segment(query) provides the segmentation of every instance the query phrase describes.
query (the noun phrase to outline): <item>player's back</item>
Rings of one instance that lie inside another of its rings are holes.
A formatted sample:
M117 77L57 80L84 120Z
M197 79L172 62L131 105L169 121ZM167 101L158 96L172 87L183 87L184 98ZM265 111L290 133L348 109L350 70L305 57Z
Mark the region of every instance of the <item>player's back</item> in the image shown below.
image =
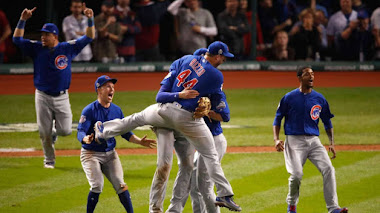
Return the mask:
M197 90L200 94L198 98L192 99L182 99L178 101L185 108L192 111L196 108L199 97L206 96L220 92L223 82L223 76L221 72L210 64L204 57L200 56L187 55L178 60L173 64L172 68L176 70L171 92L179 92L188 87L192 89Z

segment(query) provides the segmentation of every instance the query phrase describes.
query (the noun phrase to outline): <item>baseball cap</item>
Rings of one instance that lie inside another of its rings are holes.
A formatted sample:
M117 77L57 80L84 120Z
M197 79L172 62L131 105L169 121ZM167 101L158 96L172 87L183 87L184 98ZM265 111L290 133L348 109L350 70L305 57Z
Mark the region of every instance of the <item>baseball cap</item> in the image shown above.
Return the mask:
M364 19L369 18L369 15L367 11L363 9L361 10L359 10L357 16L358 19Z
M110 77L106 75L101 75L103 76L98 77L96 81L95 82L95 91L97 91L97 89L106 83L106 82L111 81L115 84L117 81L118 80L114 78L110 78Z
M209 50L206 48L200 48L196 50L193 54L193 55L198 56L202 56Z
M211 43L208 48L208 52L212 54L213 55L223 55L227 57L234 57L234 55L229 52L228 47L226 44L220 41L216 41L212 43Z
M113 0L104 0L102 3L102 5L104 5L108 7L113 7L114 5L114 4Z
M54 33L52 34L58 35L59 33L58 27L55 24L51 23L46 23L46 25L45 23L40 31L43 32Z

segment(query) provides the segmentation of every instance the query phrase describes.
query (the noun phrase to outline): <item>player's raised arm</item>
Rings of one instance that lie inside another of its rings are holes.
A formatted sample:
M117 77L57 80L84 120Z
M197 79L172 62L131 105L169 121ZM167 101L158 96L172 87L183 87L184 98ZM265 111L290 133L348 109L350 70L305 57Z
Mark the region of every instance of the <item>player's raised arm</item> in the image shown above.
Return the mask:
M88 27L86 29L86 36L93 39L95 38L95 33L94 18L94 14L92 9L88 8L87 8L85 3L83 3L83 11L84 15L88 17Z
M32 9L28 9L26 8L22 11L20 19L16 27L14 32L13 37L23 37L24 35L24 30L26 22L31 17L33 13L37 8L35 7Z

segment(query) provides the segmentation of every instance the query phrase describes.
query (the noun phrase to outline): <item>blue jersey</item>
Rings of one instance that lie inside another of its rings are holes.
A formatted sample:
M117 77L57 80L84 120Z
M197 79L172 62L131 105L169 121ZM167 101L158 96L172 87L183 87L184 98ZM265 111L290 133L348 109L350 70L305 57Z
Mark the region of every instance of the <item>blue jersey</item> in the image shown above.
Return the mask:
M281 100L279 104L273 124L280 127L282 118L285 116L285 123L284 125L285 135L314 135L319 136L319 127L318 129L319 118L321 118L324 124L325 129L329 129L333 127L330 119L335 116L330 112L329 105L327 101L323 96L323 95L313 90L311 93L304 94L298 88L286 94Z
M86 36L82 36L76 40L65 42L61 42L54 48L43 47L41 41L36 41L25 39L22 37L13 37L14 42L22 51L26 55L32 57L34 64L34 86L39 90L51 94L58 94L62 91L69 89L71 81L71 62L74 57L79 54L84 47L92 41L92 39Z
M217 93L219 94L214 94L209 97L211 102L211 110L212 110L220 114L224 122L228 122L230 119L230 111L227 103L225 94L223 93ZM205 122L209 128L213 136L217 136L223 132L220 121L212 120L211 119L211 123L209 117L204 117Z
M87 135L91 135L94 131L94 124L98 121L104 122L115 119L120 119L124 118L122 111L118 106L112 103L109 108L104 108L98 101L94 101L83 109L77 130L78 130L77 139L81 142L84 149L97 151L100 152L106 152L114 149L116 145L116 141L114 137L107 140L107 143L99 144L93 140L90 144L86 144L82 143L83 138ZM131 131L127 133L121 136L128 141L133 134Z
M163 80L161 83L161 87L160 92L169 92L177 94L173 96L172 102L177 101L185 109L192 112L194 111L198 104L199 97L209 96L211 94L216 94L222 92L223 76L221 72L210 64L204 57L200 56L187 55L173 62L170 68L169 73ZM197 98L191 99L179 99L178 92L180 92L187 87L196 90L201 94Z

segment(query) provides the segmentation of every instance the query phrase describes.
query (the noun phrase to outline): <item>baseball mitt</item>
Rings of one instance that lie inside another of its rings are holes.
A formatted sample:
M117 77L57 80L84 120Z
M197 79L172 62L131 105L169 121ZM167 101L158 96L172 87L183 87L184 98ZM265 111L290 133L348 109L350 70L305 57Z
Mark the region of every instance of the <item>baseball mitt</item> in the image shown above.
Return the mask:
M205 116L209 117L209 113L211 108L211 102L209 98L207 97L201 97L198 101L198 106L195 110L194 115L193 113L193 118L201 118Z

